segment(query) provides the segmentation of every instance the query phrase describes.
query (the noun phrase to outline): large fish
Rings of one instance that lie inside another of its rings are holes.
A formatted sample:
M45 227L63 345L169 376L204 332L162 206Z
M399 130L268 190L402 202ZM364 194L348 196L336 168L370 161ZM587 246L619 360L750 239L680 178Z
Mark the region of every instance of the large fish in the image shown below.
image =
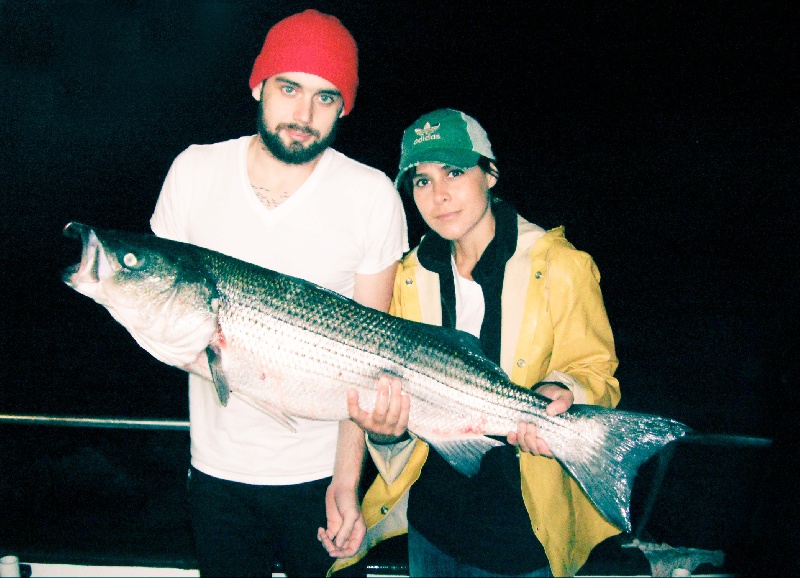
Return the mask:
M686 425L662 417L576 404L567 413L550 417L544 411L549 400L510 382L506 374L480 353L477 340L465 333L397 318L374 310L304 280L280 274L210 250L149 235L98 229L70 222L63 233L83 240L82 262L64 272L64 281L77 291L96 300L130 331L140 344L164 362L212 379L224 406L231 395L240 396L291 429L296 417L320 420L347 420L346 389L356 387L363 408L374 408L377 378L383 371L399 376L412 400L408 428L441 453L454 468L469 476L478 470L483 453L503 443L486 436L505 436L520 420L534 423L558 460L577 481L601 513L617 527L630 531L629 501L633 480L640 465L668 443L688 433Z

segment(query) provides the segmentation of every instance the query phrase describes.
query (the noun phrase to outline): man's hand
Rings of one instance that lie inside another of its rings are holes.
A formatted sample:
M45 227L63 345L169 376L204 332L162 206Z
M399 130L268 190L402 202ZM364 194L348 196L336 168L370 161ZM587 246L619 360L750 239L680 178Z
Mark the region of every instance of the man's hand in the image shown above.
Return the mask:
M385 374L378 378L376 404L371 414L360 408L358 400L358 392L354 389L349 389L347 393L347 401L350 419L367 432L371 441L378 443L390 443L401 438L405 433L407 429L410 406L410 396L402 392L401 382L398 378Z
M507 437L508 443L519 446L520 450L535 455L554 457L546 441L538 436L538 430L535 425L525 422L519 422L516 431L510 431ZM552 416L566 412L574 402L574 395L570 390L551 384L544 384L535 390L534 392L554 400L546 406L546 414Z
M326 491L326 509L328 528L318 528L318 539L333 558L342 558L352 556L357 552L366 533L366 526L360 508L356 491L349 487L337 487L332 483Z

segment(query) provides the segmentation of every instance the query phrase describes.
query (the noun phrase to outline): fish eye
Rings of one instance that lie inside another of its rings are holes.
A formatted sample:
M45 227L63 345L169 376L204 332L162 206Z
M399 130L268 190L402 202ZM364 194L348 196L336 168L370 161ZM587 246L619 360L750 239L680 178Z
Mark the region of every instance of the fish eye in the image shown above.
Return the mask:
M140 262L136 255L132 253L126 253L122 260L125 265L132 268L139 266Z

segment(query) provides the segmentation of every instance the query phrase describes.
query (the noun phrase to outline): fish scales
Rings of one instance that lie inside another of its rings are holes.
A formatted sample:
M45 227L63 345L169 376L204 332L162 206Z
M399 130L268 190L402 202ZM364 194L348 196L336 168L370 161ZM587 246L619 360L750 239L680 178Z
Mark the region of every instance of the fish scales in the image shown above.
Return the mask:
M511 382L499 367L484 357L475 338L461 332L392 317L310 283L192 245L129 232L103 230L73 222L63 232L83 240L82 262L64 272L64 281L79 292L96 300L126 326L138 343L163 362L211 379L224 406L231 394L240 397L290 429L295 419L347 420L346 390L356 387L362 407L370 409L375 406L377 379L383 371L402 378L404 391L412 398L408 429L427 442L461 473L474 476L486 451L503 443L485 436L505 436L520 421L534 422L555 456L610 523L630 532L629 502L632 483L639 466L672 441L691 431L679 422L658 416L576 404L565 413L549 417L544 410L549 400Z
M265 333L264 323L241 323L241 318L252 306L223 308L220 312L220 325L233 346L238 342L235 330L228 332L225 327L248 327L242 345L249 349L249 344L260 343L263 349L259 354L276 366L291 364L287 359L275 359L268 352L294 352L293 357L315 362L300 371L303 375L312 374L317 378L330 378L333 384L339 386L343 401L347 387L355 385L372 390L381 371L388 370L405 379L410 392L432 405L412 408L411 423L422 429L443 429L438 417L449 412L442 408L455 404L474 383L462 384L457 375L474 375L475 368L462 367L471 356L466 351L460 364L446 364L447 357L436 363L437 348L419 347L411 351L404 343L415 341L410 334L415 327L396 328L386 323L385 317L359 310L360 323L352 324L353 312L343 313L340 297L314 291L307 295L294 284L288 285L280 278L270 283L263 283L264 276L260 276L245 284L222 286L235 299L236 293L245 293L245 287L262 287L260 292L246 291L249 295L261 293L260 319L286 319L301 327L291 347L282 344L287 337L282 331L273 341ZM468 429L477 433L478 417L490 414L497 418L488 424L488 433L499 435L507 433L525 414L520 407L501 413L497 404L492 402L498 395L511 401L521 397L487 389L478 389L487 392L482 401L479 396L472 396L474 414L462 413L462 423L452 424L450 430ZM341 404L342 411L336 415L340 420L347 417L346 404ZM452 388L452 392L435 387L444 382ZM337 361L351 360L352 366L341 366ZM372 397L367 390L363 403L369 403ZM327 373L343 372L347 374L330 377ZM303 392L311 396L315 393L312 389ZM230 322L225 317L224 310L231 316ZM277 298L264 298L269 293Z

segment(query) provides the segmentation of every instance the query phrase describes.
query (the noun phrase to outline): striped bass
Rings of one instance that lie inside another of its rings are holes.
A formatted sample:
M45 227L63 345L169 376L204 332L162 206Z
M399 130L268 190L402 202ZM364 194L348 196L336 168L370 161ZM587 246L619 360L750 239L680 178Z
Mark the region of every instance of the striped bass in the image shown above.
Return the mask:
M337 421L349 418L345 394L350 387L357 389L362 408L374 409L378 376L385 372L398 376L411 400L408 429L438 451L452 466L465 475L475 475L485 452L504 443L486 436L504 436L522 421L534 423L552 452L603 515L620 529L631 531L629 504L633 480L640 465L670 442L690 432L684 424L658 416L576 404L565 413L549 417L544 410L550 400L514 384L500 368L481 354L477 339L463 332L389 316L304 280L284 275L210 250L149 235L98 229L75 222L66 225L63 234L83 240L82 261L64 272L65 283L107 308L144 348L161 361L212 380L223 406L232 394L240 397L292 430L296 418Z

